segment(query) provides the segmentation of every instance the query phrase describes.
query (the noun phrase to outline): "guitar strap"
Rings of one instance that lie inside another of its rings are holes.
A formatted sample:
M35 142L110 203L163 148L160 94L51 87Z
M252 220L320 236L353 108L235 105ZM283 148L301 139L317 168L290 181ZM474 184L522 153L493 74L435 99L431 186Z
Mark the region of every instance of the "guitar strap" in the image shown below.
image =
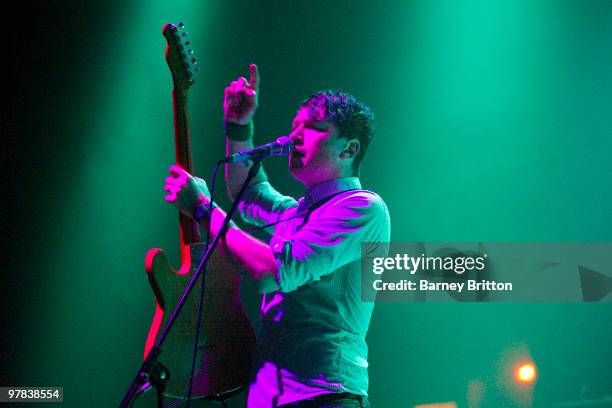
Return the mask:
M312 204L303 211L296 214L290 217L283 219L277 221L263 226L258 226L245 229L244 231L248 233L265 229L278 224L289 221L294 219L303 217L303 221L297 228L297 230L301 229L305 225L306 225L312 212L333 198L341 194L351 191L362 191L371 192L367 190L353 189L349 189L338 192L324 198Z

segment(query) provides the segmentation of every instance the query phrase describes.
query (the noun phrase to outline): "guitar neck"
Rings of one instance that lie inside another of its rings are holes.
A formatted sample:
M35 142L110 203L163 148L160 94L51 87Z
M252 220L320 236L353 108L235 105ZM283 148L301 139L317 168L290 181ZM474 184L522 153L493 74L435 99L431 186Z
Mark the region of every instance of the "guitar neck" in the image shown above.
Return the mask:
M187 104L188 102L187 93L174 88L172 93L174 117L176 161L178 165L189 173L193 173L192 159L188 118ZM179 216L181 247L183 248L188 245L201 242L201 238L198 224L191 218L179 212Z

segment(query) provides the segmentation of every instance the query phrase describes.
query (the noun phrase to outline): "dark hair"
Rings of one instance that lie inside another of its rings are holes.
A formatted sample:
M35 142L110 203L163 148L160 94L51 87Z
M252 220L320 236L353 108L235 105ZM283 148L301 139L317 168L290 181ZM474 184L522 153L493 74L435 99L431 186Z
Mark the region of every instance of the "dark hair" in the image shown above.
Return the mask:
M310 117L314 120L323 120L333 122L339 137L350 139L354 138L360 141L360 149L353 162L353 170L354 174L358 174L359 167L360 163L364 156L370 143L374 137L374 131L373 124L374 116L370 109L364 104L358 101L351 95L345 92L329 90L323 90L315 93L301 103L299 108L306 108Z

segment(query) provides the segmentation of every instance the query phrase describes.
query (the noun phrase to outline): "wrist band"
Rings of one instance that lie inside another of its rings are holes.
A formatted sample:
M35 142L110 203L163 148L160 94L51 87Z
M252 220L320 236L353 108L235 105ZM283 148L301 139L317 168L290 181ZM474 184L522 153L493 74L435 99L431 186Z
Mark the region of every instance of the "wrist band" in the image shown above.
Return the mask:
M224 121L224 130L226 137L233 141L238 141L240 142L249 140L253 135L253 131L254 127L251 119L248 124L244 125L240 125L235 123Z
M198 223L202 221L205 218L210 218L209 205L210 204L202 204L195 208L193 212L193 217ZM213 203L212 208L213 210L217 207L215 203Z

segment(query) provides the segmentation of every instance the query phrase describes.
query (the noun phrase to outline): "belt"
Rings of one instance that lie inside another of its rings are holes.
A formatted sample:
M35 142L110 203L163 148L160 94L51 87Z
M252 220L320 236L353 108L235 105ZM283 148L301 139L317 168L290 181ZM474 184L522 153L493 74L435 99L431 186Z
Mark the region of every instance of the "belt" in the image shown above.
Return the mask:
M307 399L293 402L286 404L280 405L279 408L304 408L317 407L319 402L331 402L339 400L346 400L346 399L359 401L363 401L363 396L345 392L341 393L335 393L325 394Z

